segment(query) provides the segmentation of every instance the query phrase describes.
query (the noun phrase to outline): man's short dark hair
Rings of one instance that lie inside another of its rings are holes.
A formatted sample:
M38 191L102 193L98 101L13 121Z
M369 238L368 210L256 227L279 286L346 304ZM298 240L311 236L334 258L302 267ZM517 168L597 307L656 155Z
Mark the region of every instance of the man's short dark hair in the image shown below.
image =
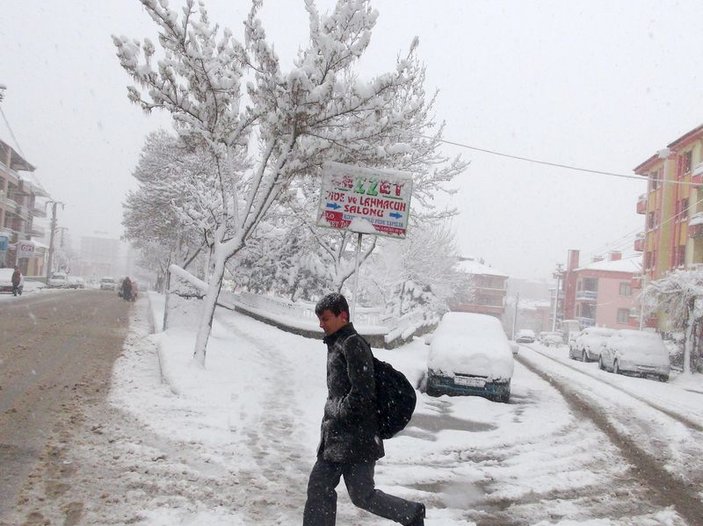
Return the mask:
M340 293L335 292L328 294L318 301L315 307L315 312L318 317L326 310L331 311L335 316L339 316L342 312L346 312L349 317L349 307L346 298Z

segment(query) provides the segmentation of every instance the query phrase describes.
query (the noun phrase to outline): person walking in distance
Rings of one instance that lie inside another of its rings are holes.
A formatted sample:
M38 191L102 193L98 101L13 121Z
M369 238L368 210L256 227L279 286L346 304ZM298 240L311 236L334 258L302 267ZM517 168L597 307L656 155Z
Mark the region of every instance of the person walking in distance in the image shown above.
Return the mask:
M19 266L15 266L12 276L11 275L12 291L13 295L16 296L22 293L20 286L22 281L22 274L20 270Z
M342 476L353 504L374 514L407 526L424 526L425 508L423 504L402 499L375 489L374 470L376 461L384 455L384 447L378 431L373 363L373 356L369 345L356 331L350 321L348 302L339 292L326 295L316 304L315 311L325 335L323 342L327 345L327 382L328 392L321 428L321 437L316 460L309 477L303 520L303 526L334 526L336 522L337 495L336 488Z

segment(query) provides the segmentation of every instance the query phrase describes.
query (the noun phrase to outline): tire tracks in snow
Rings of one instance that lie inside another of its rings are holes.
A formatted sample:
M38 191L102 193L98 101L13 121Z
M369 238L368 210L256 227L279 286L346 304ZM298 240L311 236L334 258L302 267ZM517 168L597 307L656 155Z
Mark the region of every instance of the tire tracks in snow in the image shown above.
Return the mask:
M618 449L622 457L632 465L637 479L648 487L653 502L663 507L673 505L677 512L691 525L701 524L701 517L703 517L703 503L695 486L670 473L661 465L661 461L645 450L637 440L621 431L612 423L607 414L599 411L584 393L573 388L555 374L541 370L518 355L517 360L526 368L553 386L564 398L573 410L595 424ZM553 360L563 366L569 366L557 360ZM618 389L630 397L626 390ZM610 383L599 381L612 387ZM659 409L649 404L654 409Z

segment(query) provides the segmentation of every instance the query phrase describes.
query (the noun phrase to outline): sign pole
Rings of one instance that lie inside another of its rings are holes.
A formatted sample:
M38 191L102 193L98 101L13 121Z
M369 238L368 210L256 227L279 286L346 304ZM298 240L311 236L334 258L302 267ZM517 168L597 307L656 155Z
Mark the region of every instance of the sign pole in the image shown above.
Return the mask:
M360 257L362 241L362 233L358 231L357 246L355 262L355 273L354 284L353 299L351 309L351 322L356 318L354 318L357 300L359 277Z

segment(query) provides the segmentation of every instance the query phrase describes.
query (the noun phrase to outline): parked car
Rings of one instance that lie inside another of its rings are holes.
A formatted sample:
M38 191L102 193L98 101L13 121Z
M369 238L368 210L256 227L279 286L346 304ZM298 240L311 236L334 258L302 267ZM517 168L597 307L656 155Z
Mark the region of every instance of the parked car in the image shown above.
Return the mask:
M79 276L69 276L68 279L68 287L70 288L77 289L81 289L85 288L85 279Z
M663 381L668 381L670 372L670 360L668 351L661 338L658 334L653 332L623 329L615 332L602 346L599 361L599 367L617 374L627 373L643 376L653 376Z
M501 402L509 402L511 381L514 365L513 352L499 319L488 315L458 312L449 312L443 316L431 340L428 362L426 391L430 396L449 395L477 395Z
M47 281L47 286L53 288L68 288L69 284L68 278L66 274L62 272L56 272L51 275Z
M533 330L529 329L520 329L516 335L515 341L518 343L533 343L535 340L535 334Z
M116 290L117 284L115 278L111 277L103 277L100 281L100 290L109 290L113 291Z
M564 343L563 334L557 331L544 331L539 333L539 337L538 338L539 342L548 347L556 347Z
M13 293L12 277L14 270L13 268L2 268L0 271L0 293ZM20 284L18 288L18 294L21 295L23 290L24 280L24 276L20 275Z
M569 357L576 360L580 360L585 362L590 361L598 361L601 353L601 346L615 333L614 329L599 327L589 327L584 329L577 335L575 340L571 344L569 350Z

